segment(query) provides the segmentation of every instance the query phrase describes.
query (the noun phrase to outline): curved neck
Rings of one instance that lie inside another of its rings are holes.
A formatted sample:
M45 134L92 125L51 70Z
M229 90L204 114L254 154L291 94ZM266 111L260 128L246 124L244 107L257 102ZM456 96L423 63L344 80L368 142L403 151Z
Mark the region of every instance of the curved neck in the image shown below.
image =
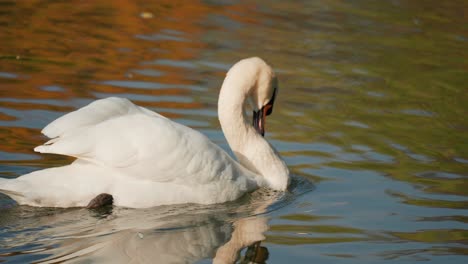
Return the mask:
M221 124L222 130L227 140L229 145L240 164L261 177L265 183L260 184L274 189L281 190L285 190L289 182L289 172L286 165L277 152L255 129L247 119L245 110L248 93L251 84L247 82L242 83L228 74L221 88L218 104L218 116Z

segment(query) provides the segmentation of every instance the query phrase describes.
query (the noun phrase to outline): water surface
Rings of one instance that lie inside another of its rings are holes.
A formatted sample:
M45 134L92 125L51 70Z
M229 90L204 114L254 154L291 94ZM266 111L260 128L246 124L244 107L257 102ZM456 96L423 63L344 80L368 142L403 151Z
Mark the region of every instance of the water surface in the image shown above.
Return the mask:
M39 132L49 122L98 98L121 96L198 130L228 150L216 116L217 96L226 70L240 58L260 55L276 69L280 83L280 90L274 113L267 121L267 138L279 151L295 176L289 192L282 195L261 190L232 203L209 206L185 205L136 210L121 208L104 210L32 208L17 205L5 195L0 194L0 262L13 263L36 262L55 263L65 261L84 263L91 261L111 262L210 263L213 258L242 261L249 258L257 241L269 252L267 263L389 263L463 263L468 261L468 127L467 58L468 25L465 1L322 1L159 1L155 3L120 1L110 4L81 1L1 1L0 6L0 155L0 177L14 178L37 169L68 164L72 159L53 155L39 155L31 150L46 140Z

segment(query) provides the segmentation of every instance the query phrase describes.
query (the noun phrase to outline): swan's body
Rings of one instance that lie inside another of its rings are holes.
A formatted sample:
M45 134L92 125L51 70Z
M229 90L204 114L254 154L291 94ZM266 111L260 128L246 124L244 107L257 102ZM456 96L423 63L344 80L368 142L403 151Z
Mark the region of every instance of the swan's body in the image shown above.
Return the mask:
M36 147L35 151L42 153L52 153L70 156L78 158L71 164L66 166L36 171L11 180L0 179L0 191L6 193L20 204L39 206L64 207L84 206L99 193L108 193L113 196L115 205L129 207L148 207L166 204L195 203L209 204L234 200L249 191L263 186L285 191L289 180L287 167L277 153L246 119L244 108L247 100L251 100L256 110L262 109L263 120L266 114L264 108L274 94L276 87L276 80L270 67L259 58L250 58L239 62L229 71L221 89L218 109L221 125L229 143L240 163L236 162L223 150L202 134L190 128L174 122L152 111L135 105L126 99L112 98L98 100L74 112L68 114L52 122L42 130L43 134L52 139L43 145Z

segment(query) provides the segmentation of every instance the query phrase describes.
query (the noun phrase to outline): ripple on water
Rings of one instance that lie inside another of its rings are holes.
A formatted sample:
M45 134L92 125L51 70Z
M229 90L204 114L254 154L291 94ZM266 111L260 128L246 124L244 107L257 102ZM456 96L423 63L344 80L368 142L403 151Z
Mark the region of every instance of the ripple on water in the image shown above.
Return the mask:
M182 61L163 59L155 59L157 60L141 63L145 65L147 64L152 65L157 65L168 66L177 68L192 69L196 69L197 67L198 66L194 63L189 61Z
M164 75L165 74L161 71L156 70L152 69L134 69L136 70L131 70L132 73L134 73L145 76L154 77L159 77Z
M16 74L7 72L0 72L0 78L11 79L17 79L20 77Z
M135 36L136 38L144 40L155 41L170 41L185 42L190 41L189 39L176 35L166 34L162 33L158 33L156 34L146 35L142 35L140 34Z
M168 102L187 103L191 103L194 101L192 97L188 96L180 95L162 95L154 96L143 94L139 94L123 93L118 95L121 97L126 98L132 101L139 102ZM109 97L115 96L114 94L106 93L92 93L94 94L96 98L101 99Z
M62 87L57 85L47 85L45 86L41 86L40 89L45 91L52 92L63 92L66 90Z

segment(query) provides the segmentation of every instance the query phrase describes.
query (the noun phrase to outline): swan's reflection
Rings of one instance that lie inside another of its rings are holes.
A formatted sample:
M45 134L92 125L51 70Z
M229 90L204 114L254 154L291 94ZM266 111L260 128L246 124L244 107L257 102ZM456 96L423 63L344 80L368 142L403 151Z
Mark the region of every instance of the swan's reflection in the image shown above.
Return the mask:
M40 254L49 256L39 261L41 263L54 263L66 261L82 263L192 263L205 259L213 259L213 263L233 263L239 260L248 263L255 261L262 264L268 256L268 252L259 242L265 239L263 234L268 228L268 219L264 214L270 205L281 199L282 194L269 192L260 190L237 202L210 206L188 205L175 207L171 206L142 210L114 208L109 211L92 211L84 209L65 210L38 217L29 223L17 223L22 228L34 228L47 227L37 233L35 238L30 238L33 243L44 243ZM247 251L240 257L240 252L247 247Z
M239 253L243 248L248 247L248 249L245 255L242 259L242 263L264 263L268 257L268 250L259 244L265 239L263 233L268 230L267 218L263 216L256 216L237 220L234 224L234 230L229 241L220 247L219 247L213 260L213 263L234 263L239 257Z

